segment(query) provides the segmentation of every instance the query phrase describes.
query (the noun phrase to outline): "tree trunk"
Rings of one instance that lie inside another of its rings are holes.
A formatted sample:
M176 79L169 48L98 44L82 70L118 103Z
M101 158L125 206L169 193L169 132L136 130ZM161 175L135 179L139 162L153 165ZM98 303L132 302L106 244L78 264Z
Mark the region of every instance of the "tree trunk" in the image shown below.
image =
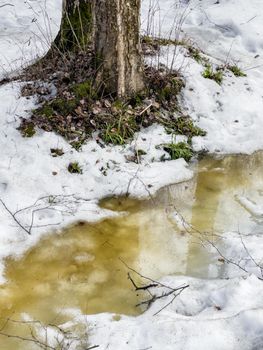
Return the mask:
M141 57L140 52L140 38L139 34L140 28L140 0L95 0L94 17L94 29L95 51L97 66L99 72L98 79L104 86L109 93L115 93L119 97L128 96L140 91L144 88Z
M96 85L102 87L108 93L117 95L119 97L129 96L137 92L141 91L144 87L140 49L140 4L141 0L63 0L63 16L60 31L55 41L55 46L64 52L74 51L86 49L93 38L96 74Z
M92 15L91 0L63 0L62 20L61 23L60 30L54 42L54 46L63 52L67 52L81 50L85 50L90 42L92 35Z

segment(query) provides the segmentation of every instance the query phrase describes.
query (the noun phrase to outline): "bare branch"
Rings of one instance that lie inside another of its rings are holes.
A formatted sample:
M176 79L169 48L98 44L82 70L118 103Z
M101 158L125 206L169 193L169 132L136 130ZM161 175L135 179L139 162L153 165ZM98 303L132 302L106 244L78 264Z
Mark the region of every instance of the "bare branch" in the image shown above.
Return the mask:
M11 212L1 198L0 197L0 201L7 212L11 215L14 220L19 226L24 231L29 235L31 235L31 232L27 229L26 229L24 225L23 226L19 220L18 221L14 213Z
M1 331L0 334L1 335L6 337L9 338L17 339L23 341L34 343L43 348L46 349L56 350L56 348L48 345L38 340L33 338L29 338L5 333Z
M139 288L132 278L129 272L128 274L128 278L131 282L135 289L135 291L146 291L150 294L151 298L147 300L141 302L136 305L136 307L138 307L142 305L146 305L148 309L149 308L151 304L155 302L156 300L168 297L168 296L173 295L173 296L172 300L163 307L157 312L152 316L156 315L164 309L173 302L174 299L182 293L182 291L189 287L189 285L185 284L181 286L173 288L158 281L156 281L148 277L144 276L137 271L130 267L120 258L118 259L130 270L142 278L150 281L153 283L140 287ZM162 287L169 291L163 293L159 295L155 295L150 292L151 287L152 288L156 288L158 287Z

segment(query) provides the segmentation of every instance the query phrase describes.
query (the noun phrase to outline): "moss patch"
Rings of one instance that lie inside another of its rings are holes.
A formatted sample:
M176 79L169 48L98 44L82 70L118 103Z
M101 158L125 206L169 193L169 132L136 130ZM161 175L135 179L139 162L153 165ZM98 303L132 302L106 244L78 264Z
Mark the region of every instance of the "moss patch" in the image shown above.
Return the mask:
M77 84L73 84L71 87L71 89L76 98L80 100L84 98L88 98L95 99L97 98L97 94L93 86L93 84L91 80L88 80Z
M79 6L75 7L75 5L68 5L72 7L69 8L65 16L63 16L63 22L62 20L60 31L55 40L53 47L55 51L60 50L58 51L66 52L79 50L83 50L87 47L90 42L91 38L92 26L92 15L91 2L83 0L79 2Z
M19 127L18 129L23 137L29 138L34 136L36 132L35 129L35 124L33 122L26 120L28 119L23 119L23 121Z

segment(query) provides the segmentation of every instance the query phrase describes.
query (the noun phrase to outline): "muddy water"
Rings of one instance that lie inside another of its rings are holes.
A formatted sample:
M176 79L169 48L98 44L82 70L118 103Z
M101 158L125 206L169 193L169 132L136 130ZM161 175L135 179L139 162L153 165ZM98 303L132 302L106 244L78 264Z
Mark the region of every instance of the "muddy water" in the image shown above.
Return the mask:
M199 232L211 235L241 228L244 233L262 229L262 222L243 198L249 199L249 203L263 202L263 153L258 153L251 156L229 156L222 159L206 158L194 166L196 174L192 181L171 186L160 191L155 198L148 201L140 201L124 198L106 199L101 202L102 207L121 212L121 216L105 220L95 224L80 224L72 227L60 234L53 234L45 238L19 260L7 259L5 273L8 283L0 287L0 298L1 324L5 325L7 317L18 320L27 313L33 319L46 323L59 324L72 318L71 310L77 310L84 314L107 312L118 314L137 315L144 310L136 306L145 296L135 292L127 276L128 269L122 261L137 271L156 280L164 275L175 274L191 275L205 278L220 277L220 264L217 256L209 254L201 245ZM23 341L16 341L0 337L0 350L33 349L33 345ZM24 325L8 322L4 329L6 333L28 336L28 331ZM195 228L189 230L190 225Z

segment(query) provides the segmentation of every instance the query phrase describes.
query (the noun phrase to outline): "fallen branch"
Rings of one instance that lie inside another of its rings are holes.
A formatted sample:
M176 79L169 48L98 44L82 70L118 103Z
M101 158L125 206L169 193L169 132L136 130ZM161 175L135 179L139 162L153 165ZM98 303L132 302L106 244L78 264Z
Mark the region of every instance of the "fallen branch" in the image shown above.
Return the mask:
M157 300L168 297L168 296L173 295L173 297L171 301L170 301L152 316L156 315L164 309L173 302L176 297L180 295L183 291L184 290L189 287L189 284L187 284L177 287L174 288L164 284L151 278L144 276L140 273L134 269L130 267L120 258L119 259L128 269L136 274L142 278L147 280L151 282L152 283L142 286L138 286L135 282L130 273L128 271L128 278L131 282L136 291L146 291L151 295L150 299L142 301L135 306L138 307L142 305L146 305L148 309L152 303L153 303ZM167 291L159 295L155 295L151 293L150 289L154 288L158 288L159 287L164 288L169 291Z
M135 291L144 290L146 290L150 288L157 287L158 287L158 283L154 283L146 285L147 286L138 287L132 278L129 272L128 274L128 278L131 282L135 288Z

